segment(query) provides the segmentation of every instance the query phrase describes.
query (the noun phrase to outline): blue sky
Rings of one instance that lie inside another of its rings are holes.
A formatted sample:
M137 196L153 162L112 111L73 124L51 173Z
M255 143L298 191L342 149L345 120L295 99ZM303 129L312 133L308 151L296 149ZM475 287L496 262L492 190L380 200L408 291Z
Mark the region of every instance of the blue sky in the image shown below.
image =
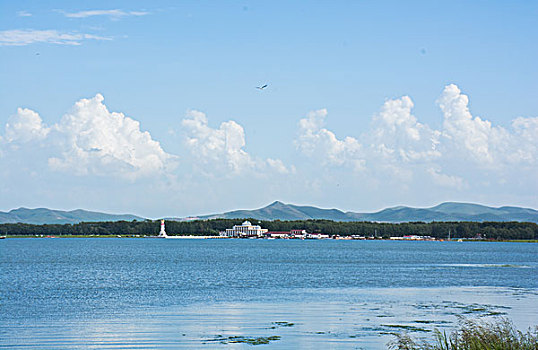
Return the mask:
M538 27L538 4L530 1L421 2L381 1L254 2L96 1L88 2L0 1L0 211L18 207L84 208L114 212L129 212L150 217L191 215L262 206L275 200L365 212L395 205L431 206L443 201L467 201L497 206L516 205L538 208L537 158L538 154ZM268 88L260 92L255 86L267 83Z

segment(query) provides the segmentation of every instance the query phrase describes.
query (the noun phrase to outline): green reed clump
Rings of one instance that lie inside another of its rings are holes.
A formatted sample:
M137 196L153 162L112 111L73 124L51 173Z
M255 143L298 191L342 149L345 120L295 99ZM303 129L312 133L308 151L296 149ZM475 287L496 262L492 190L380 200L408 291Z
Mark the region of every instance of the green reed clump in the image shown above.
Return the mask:
M441 333L439 330L435 330L436 339L433 344L428 343L424 341L420 342L414 340L406 333L397 335L395 340L388 344L389 349L400 350L538 350L538 326L533 330L529 330L524 333L515 329L513 325L509 320L502 318L489 322L481 320L471 320L461 318L459 328L447 336L446 332Z

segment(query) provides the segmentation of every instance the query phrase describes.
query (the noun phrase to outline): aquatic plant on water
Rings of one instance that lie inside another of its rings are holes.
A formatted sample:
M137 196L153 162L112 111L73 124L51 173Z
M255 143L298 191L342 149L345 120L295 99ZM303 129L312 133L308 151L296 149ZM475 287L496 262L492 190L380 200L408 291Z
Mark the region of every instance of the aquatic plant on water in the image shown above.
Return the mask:
M257 337L237 336L230 336L226 337L218 334L215 338L207 340L209 342L218 342L222 344L235 344L239 343L251 345L263 345L271 343L269 342L280 340L280 336Z
M476 320L461 318L459 328L449 334L435 329L435 339L433 344L424 341L419 342L410 337L407 333L403 333L396 336L397 338L388 344L388 349L401 350L511 350L538 350L538 326L525 332L520 331L515 329L512 323L507 318L500 318L492 321Z

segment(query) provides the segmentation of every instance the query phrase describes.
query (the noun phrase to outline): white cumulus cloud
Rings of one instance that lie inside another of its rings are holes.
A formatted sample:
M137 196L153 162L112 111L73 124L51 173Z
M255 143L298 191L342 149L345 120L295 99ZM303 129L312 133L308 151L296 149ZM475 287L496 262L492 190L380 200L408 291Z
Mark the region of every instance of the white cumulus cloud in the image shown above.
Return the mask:
M312 156L321 160L323 164L341 165L350 164L356 169L360 169L363 165L364 161L361 157L361 145L357 139L352 137L346 137L343 139L338 139L334 133L323 127L328 113L326 109L317 110L309 112L306 117L299 121L299 125L298 138L295 142L296 147L303 153L308 156Z
M469 99L455 84L446 86L438 102L444 116L443 129L443 134L448 140L447 145L449 149L459 151L461 155L467 156L478 165L493 168L501 168L506 165L517 163L534 163L538 155L537 151L538 145L538 118L527 118L519 117L512 122L512 131L501 126L495 126L489 121L472 115L469 109Z
M509 184L511 179L520 183L518 179L522 172L537 171L536 167L538 156L538 117L520 117L513 120L509 127L494 125L489 120L473 116L469 109L469 98L454 84L446 86L437 102L443 114L442 130L437 130L419 121L412 113L414 103L408 95L397 99L386 100L378 113L373 116L371 126L368 130L351 132L351 136L338 139L334 132L325 128L325 119L328 114L327 110L322 109L308 113L307 117L300 120L298 130L298 137L295 143L298 150L329 170L335 166L348 167L359 171L384 183L392 183L398 186L412 188L412 184L419 186L427 179L434 185L461 190L468 189L471 183L482 185L488 183ZM449 169L450 175L443 173L440 169Z
M358 132L358 137L347 136L340 139L331 131L325 128L325 120L328 114L326 108L309 112L306 117L299 121L298 137L294 145L304 154L320 161L322 165L335 166L347 166L357 171L371 170L391 173L401 181L409 181L413 178L412 162L426 162L440 157L441 153L437 148L439 142L440 132L431 129L426 125L419 123L412 113L413 103L409 97L405 96L399 99L386 101L378 114L373 117L371 129L364 133Z
M483 120L479 117L473 117L468 109L469 100L467 96L461 93L460 89L455 84L447 85L438 101L439 106L444 114L444 118L443 127L445 136L452 140L454 145L472 156L476 161L489 163L493 162L494 148L497 144L507 138L507 133L503 128L499 128L492 127L491 121Z
M24 108L18 108L17 113L9 118L5 126L5 133L2 142L29 154L38 154L48 160L49 168L79 175L113 175L131 179L160 174L174 167L176 157L165 152L157 141L153 140L149 132L141 130L139 122L120 113L110 112L104 104L102 95L98 94L90 99L82 99L75 104L71 111L63 116L59 122L49 127L45 125L37 112ZM40 140L39 144L31 143Z
M10 117L5 127L5 138L7 142L12 143L16 142L18 143L22 143L44 139L50 131L50 128L46 127L38 113L26 108L18 108L16 114Z
M536 163L538 159L538 117L519 117L512 121L512 127L515 133L514 137L518 140L521 145L515 152L512 152L510 160L520 160L529 163Z
M141 131L139 122L126 116L122 113L110 112L103 102L104 98L100 93L90 99L82 99L76 103L71 112L64 115L61 120L54 128L59 137L57 138L62 150L62 157L53 157L49 159L50 166L55 169L69 171L79 175L88 174L103 175L109 173L115 173L127 177L132 177L154 175L162 172L167 167L167 163L175 157L162 150L159 142L154 141L148 131Z
M386 158L398 158L403 161L408 161L429 160L442 156L437 147L439 143L440 132L431 129L426 125L419 123L416 118L411 112L414 105L411 99L407 95L397 99L389 100L385 102L381 110L373 119L373 129L370 134L373 151L377 151L382 156Z
M216 171L223 171L222 174L228 175L233 174L237 175L247 172L257 172L269 169L285 174L288 170L280 159L272 159L262 160L253 158L244 148L246 144L244 128L233 120L222 122L218 128L213 128L209 126L207 116L202 112L193 110L188 112L187 117L182 120L182 125L186 132L186 144L195 160L195 164L205 173L208 175Z

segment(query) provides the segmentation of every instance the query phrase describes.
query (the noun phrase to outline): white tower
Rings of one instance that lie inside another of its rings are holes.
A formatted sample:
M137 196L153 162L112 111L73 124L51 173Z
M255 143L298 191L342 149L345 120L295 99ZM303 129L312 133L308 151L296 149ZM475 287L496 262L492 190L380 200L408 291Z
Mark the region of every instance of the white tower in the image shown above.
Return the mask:
M164 219L162 219L161 222L159 235L158 237L166 238L168 237L165 231L165 226Z

